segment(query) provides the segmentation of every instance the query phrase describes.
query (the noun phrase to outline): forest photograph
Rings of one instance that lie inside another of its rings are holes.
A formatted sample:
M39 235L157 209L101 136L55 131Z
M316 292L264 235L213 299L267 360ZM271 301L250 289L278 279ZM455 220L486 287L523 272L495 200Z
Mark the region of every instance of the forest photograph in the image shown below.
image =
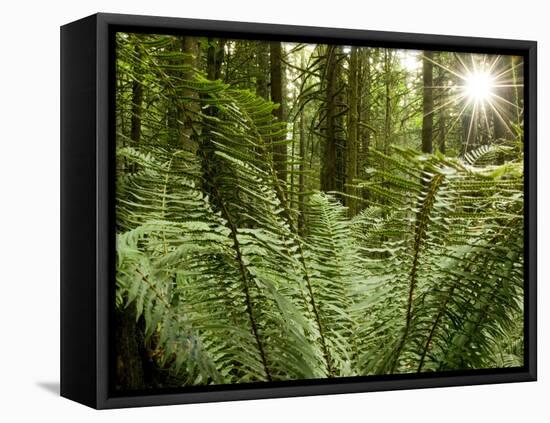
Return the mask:
M120 32L115 36L114 108L116 153L116 284L113 306L113 387L119 392L220 385L406 374L464 372L524 366L524 57L471 52L431 51L378 47Z

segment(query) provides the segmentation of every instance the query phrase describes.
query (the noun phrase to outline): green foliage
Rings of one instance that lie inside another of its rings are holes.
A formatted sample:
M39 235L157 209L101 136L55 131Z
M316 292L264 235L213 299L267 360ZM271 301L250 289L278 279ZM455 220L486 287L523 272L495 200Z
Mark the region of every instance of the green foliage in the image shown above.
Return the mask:
M523 181L520 163L497 166L473 167L457 159L450 159L440 155L424 156L409 150L400 150L392 158L376 152L376 162L380 168L371 170L371 179L363 185L364 189L372 188L379 203L354 219L355 232L361 246L367 275L371 275L367 305L360 310L371 317L361 329L360 337L366 341L362 363L369 374L496 367L495 355L500 343L505 343L512 332L517 337L516 324L522 321L523 275ZM523 358L521 352L509 361L521 366Z
M369 206L351 220L339 201L323 192L309 196L302 211L306 230L297 229L298 212L289 207L289 193L274 172L269 140L284 133L286 125L272 121L273 104L246 90L236 89L219 81L211 81L184 63L188 56L168 50L172 37L119 35L117 69L121 83L117 96L117 308L134 307L145 323L145 335L155 349L154 359L183 385L233 383L522 365L522 346L523 226L522 165L518 162L477 165L489 152L473 152L463 160L396 149L391 156L375 152L365 180L356 181ZM146 105L140 108L141 142L129 138L128 121L135 114L130 86L141 85ZM166 124L173 115L177 125Z

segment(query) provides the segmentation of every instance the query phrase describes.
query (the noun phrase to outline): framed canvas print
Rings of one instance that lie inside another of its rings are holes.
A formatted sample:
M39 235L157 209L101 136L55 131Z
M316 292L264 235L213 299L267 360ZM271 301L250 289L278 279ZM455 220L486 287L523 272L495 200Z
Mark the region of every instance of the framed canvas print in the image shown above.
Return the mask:
M97 14L61 27L61 394L94 408L106 408L536 380L536 42L105 14Z

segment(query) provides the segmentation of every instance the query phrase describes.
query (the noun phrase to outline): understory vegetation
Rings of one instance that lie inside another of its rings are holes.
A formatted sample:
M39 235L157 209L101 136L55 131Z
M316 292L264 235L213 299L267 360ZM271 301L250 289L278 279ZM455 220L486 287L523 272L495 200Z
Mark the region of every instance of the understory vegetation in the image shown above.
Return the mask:
M511 367L523 365L523 277L524 231L522 109L520 63L514 58L432 52L407 53L400 50L117 33L116 148L116 387L123 390L201 385ZM478 66L491 64L491 101L465 82L463 89L450 69L470 59Z

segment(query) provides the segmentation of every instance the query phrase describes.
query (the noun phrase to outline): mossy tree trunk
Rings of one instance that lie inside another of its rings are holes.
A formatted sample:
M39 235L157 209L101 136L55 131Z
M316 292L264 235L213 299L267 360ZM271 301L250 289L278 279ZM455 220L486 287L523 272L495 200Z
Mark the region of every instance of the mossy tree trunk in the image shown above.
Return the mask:
M282 67L282 47L281 42L272 42L270 45L270 62L271 84L271 101L280 105L273 112L274 117L280 122L283 122L285 117L284 105L284 93ZM286 184L287 178L287 145L280 142L285 140L283 136L271 140L275 143L272 148L273 154L274 165L278 178Z
M422 145L421 150L425 153L433 153L433 109L434 105L433 98L433 52L425 50L423 60L423 109L422 132Z
M349 103L348 118L347 173L347 186L346 191L351 196L347 199L349 215L354 216L357 212L357 202L355 198L357 194L354 186L354 180L357 176L357 143L358 121L358 82L357 78L358 66L358 55L356 47L352 47L350 56L349 69Z

